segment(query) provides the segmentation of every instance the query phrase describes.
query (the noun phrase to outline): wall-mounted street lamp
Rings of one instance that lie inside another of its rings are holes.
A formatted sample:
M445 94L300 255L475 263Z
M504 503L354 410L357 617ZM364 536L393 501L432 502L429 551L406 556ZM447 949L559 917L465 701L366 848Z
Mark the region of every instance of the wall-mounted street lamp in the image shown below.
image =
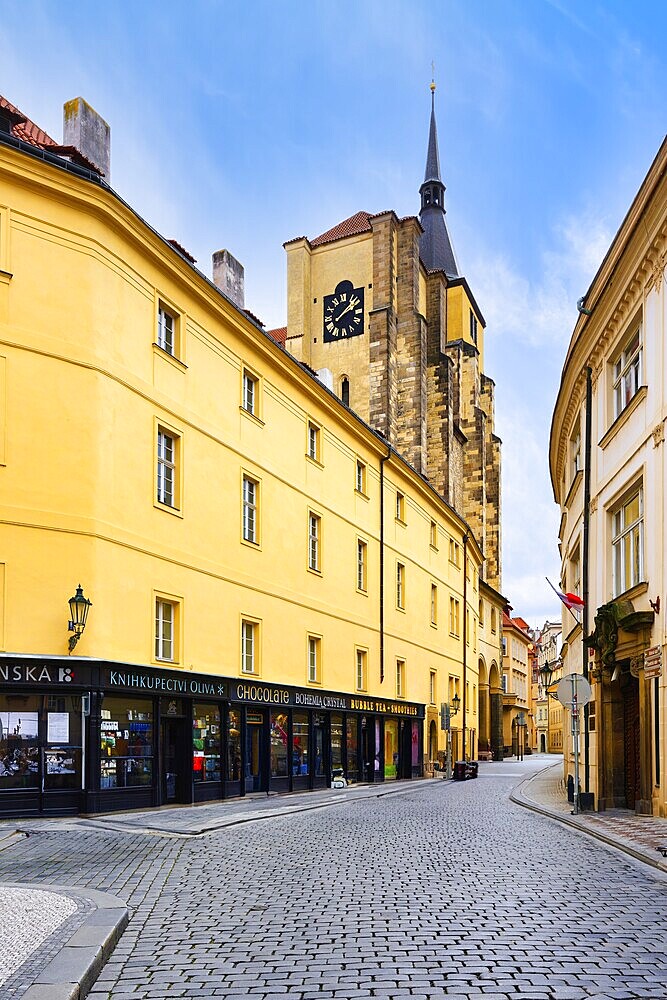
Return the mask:
M540 677L546 702L547 720L547 728L546 753L550 753L549 740L550 735L549 730L549 721L550 711L549 702L550 694L549 687L550 687L555 667L561 665L561 660L559 656L558 658L550 664L547 660L538 672Z
M85 597L83 593L82 586L78 584L75 595L69 599L70 617L68 624L68 630L73 633L69 638L68 644L70 653L72 652L84 631L86 624L89 609L93 603Z
M460 708L461 700L458 694L454 694L451 704L451 708L450 710L452 715L456 715Z

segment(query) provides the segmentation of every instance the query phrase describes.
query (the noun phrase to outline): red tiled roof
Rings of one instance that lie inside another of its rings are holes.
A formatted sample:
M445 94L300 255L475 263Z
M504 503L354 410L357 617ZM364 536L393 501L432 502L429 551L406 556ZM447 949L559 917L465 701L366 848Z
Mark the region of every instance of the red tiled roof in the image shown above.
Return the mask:
M21 116L25 120L12 126L12 133L18 138L40 148L47 148L60 145L0 94L0 107L6 108L10 111Z
M360 234L371 230L370 222L371 214L363 211L361 211L336 225L331 229L310 241L312 246L315 247L340 239Z
M284 347L286 342L287 334L287 326L266 331L279 345Z

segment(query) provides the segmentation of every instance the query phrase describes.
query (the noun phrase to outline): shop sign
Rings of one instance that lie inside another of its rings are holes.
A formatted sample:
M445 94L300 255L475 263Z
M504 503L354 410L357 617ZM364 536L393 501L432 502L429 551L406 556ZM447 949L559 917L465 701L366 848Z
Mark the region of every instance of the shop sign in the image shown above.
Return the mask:
M645 679L650 679L661 676L662 670L662 646L654 646L645 650L644 655L644 675Z
M0 682L15 684L70 684L78 680L74 668L30 661L22 661L9 664L5 662L0 663Z
M379 700L370 698L351 698L351 705L352 710L378 714L410 716L416 718L423 717L423 712L420 712L420 707L413 704L400 702Z
M107 674L106 685L110 688L120 688L134 692L162 692L176 694L216 697L225 697L226 693L225 684L214 678L195 677L185 674L167 673L147 673L143 671L110 669Z

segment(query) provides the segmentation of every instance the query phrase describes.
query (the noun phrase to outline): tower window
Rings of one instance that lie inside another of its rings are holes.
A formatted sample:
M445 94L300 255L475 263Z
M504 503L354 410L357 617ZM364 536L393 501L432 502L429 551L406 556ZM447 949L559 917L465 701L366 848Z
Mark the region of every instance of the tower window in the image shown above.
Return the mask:
M343 376L341 379L340 388L340 393L341 399L344 405L349 406L349 380L347 376Z

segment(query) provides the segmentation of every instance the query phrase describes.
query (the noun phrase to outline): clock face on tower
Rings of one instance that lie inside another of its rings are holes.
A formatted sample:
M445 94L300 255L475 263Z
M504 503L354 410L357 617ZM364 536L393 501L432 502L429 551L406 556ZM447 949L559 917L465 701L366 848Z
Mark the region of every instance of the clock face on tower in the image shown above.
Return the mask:
M352 282L348 280L343 280L337 285L333 294L325 295L323 299L323 336L324 342L331 342L362 334L364 329L364 290L363 286L354 289Z

